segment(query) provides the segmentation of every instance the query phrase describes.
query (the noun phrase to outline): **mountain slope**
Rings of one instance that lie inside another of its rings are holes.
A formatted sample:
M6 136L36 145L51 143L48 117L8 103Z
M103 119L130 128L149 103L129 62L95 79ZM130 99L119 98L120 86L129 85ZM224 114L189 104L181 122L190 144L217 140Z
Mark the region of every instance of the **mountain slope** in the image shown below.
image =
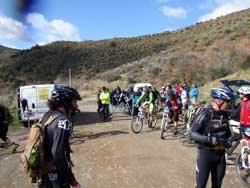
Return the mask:
M28 50L12 51L4 55L0 47L0 81L16 87L19 83L23 81L27 83L39 83L52 82L57 79L64 79L68 73L68 69L72 67L73 77L74 80L84 79L85 80L93 80L97 79L110 81L132 82L149 80L158 84L168 81L172 81L185 79L189 81L194 81L202 84L209 80L211 80L228 75L238 70L248 68L250 64L250 9L235 13L213 20L207 22L201 23L173 32L166 32L158 34L131 38L117 38L108 40L96 41L72 42L60 41L62 42L55 42L45 46L35 46Z

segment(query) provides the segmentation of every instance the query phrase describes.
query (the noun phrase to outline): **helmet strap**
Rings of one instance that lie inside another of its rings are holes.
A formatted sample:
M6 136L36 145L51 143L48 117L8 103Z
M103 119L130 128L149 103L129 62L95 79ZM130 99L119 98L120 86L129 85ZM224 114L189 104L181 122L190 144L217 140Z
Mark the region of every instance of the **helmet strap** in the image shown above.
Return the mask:
M215 99L214 104L216 104L218 110L221 111L221 108L224 102L224 100L222 103L218 103L218 100L216 100Z

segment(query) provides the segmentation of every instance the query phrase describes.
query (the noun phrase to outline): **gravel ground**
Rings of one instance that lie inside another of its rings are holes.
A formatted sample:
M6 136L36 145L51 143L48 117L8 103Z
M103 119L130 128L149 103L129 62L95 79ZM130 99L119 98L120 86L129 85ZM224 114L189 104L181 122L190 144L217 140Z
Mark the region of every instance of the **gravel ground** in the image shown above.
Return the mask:
M195 176L196 148L183 146L180 141L178 135L174 136L171 132L167 132L165 140L160 139L159 119L156 129L143 128L142 132L136 135L130 129L131 117L119 111L119 109L113 109L113 119L109 122L101 122L96 112L96 106L95 99L85 99L79 104L82 112L75 117L74 137L71 141L72 147L74 152L72 158L75 165L73 170L79 182L86 188L166 188L193 188L195 183ZM7 150L0 150L0 188L31 188L30 180L21 171L19 163L20 153L18 153L24 146L28 130L24 129L18 134L10 134L12 139L17 140L21 145L18 152L14 154L9 154ZM240 188L244 187L239 181L237 177L234 165L227 165L227 169L223 184L223 188ZM210 180L207 186L210 187Z

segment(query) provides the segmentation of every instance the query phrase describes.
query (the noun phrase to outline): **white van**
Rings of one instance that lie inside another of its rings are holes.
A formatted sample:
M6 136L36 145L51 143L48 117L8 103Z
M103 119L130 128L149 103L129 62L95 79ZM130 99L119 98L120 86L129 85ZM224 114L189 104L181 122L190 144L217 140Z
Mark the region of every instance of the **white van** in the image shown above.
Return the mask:
M152 84L148 83L136 83L135 85L134 83L134 88L133 88L135 92L137 89L142 89L147 86L149 89L152 89Z
M29 121L33 122L38 120L47 110L48 112L47 102L51 95L51 92L56 88L64 86L66 86L62 84L42 84L38 85L34 85L22 86L19 87L17 97L18 95L18 112L19 120L25 125L23 126L28 126L28 121Z

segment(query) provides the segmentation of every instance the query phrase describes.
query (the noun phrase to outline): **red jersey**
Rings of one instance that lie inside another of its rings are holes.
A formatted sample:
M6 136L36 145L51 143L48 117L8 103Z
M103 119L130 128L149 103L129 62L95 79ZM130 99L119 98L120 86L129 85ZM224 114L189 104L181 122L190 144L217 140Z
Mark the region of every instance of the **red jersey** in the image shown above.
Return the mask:
M179 96L175 95L174 95L172 99L172 106L174 109L174 111L179 112L181 109L181 101Z
M250 128L250 100L246 100L248 101L244 101L240 103L240 124L244 126L249 126Z

